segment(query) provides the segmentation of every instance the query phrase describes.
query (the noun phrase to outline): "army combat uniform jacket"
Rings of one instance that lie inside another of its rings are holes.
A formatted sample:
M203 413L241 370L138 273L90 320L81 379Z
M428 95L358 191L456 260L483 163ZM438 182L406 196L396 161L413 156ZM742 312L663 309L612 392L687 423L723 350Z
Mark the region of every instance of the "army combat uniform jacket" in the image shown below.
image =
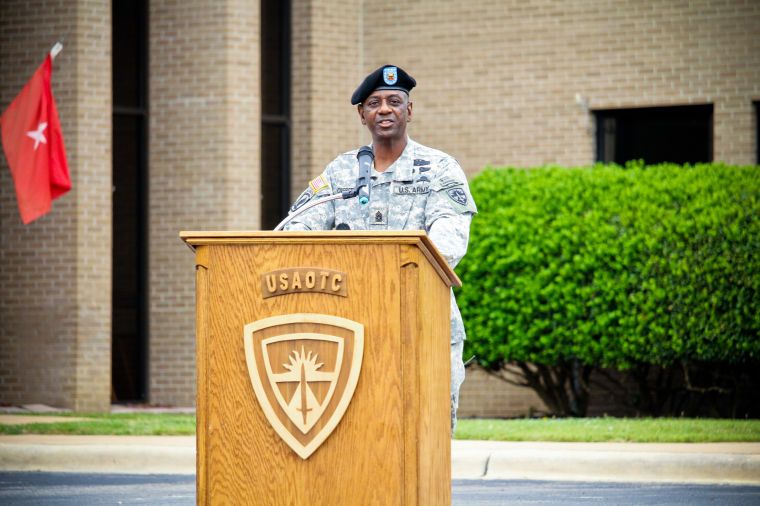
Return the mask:
M464 172L454 158L441 151L430 148L409 139L402 155L384 172L371 171L370 202L362 206L356 198L334 200L314 207L296 217L286 225L285 230L330 230L336 228L356 230L425 230L452 269L466 253L472 216L477 212ZM356 150L340 155L328 165L322 174L310 182L291 209L291 213L314 199L350 190L355 188L359 169ZM452 292L451 297L452 393L452 426L457 403L459 386L465 377L462 362L462 341L466 338L461 316Z

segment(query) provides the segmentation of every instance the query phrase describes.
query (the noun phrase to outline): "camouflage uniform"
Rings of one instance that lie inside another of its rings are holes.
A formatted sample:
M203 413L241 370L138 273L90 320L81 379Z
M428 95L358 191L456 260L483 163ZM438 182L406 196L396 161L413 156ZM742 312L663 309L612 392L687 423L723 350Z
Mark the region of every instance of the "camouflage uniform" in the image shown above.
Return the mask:
M334 200L311 208L295 218L286 226L284 230L329 230L337 227L355 230L425 230L452 269L466 253L472 216L477 212L464 172L454 158L441 151L426 147L409 139L402 155L383 173L372 170L370 188L370 202L362 207L356 198ZM340 155L328 165L323 173L313 180L291 208L291 213L313 199L355 188L358 172L357 149ZM462 348L466 333L452 290L451 297L451 415L452 431L455 426L460 384L464 381L464 367L462 361Z

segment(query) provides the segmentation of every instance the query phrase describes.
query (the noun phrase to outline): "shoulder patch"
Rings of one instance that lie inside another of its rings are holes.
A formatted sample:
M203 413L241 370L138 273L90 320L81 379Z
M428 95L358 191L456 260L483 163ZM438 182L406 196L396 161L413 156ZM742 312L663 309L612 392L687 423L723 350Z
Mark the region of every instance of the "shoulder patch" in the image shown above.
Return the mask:
M315 193L328 186L328 185L325 179L321 173L320 175L313 179L310 183L311 188L312 188Z
M310 201L314 194L310 187L302 192L302 193L291 207L290 210L291 213L297 210L305 204Z
M475 204L471 196L468 195L463 186L456 186L441 191L451 205L455 212L459 214L467 212L475 213L477 212Z

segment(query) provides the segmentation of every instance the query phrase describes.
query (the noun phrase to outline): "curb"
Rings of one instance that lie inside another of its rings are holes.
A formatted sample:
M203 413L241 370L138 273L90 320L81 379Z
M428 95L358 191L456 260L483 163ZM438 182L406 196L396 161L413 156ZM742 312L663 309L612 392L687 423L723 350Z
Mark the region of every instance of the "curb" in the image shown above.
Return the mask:
M565 481L696 483L760 485L760 443L570 443L471 441L453 440L452 445L452 478L459 479L552 480Z
M708 483L760 485L760 443L730 445L712 444L649 445L645 444L576 444L519 443L453 440L452 445L452 479L554 480L563 481ZM196 474L195 436L0 436L0 471L33 471L142 474Z
M641 482L715 483L736 484L760 484L760 455L684 454L645 452L622 453L618 452L576 451L567 453L537 450L528 451L516 450L494 452L488 461L488 467L483 477L487 479L530 479L574 481Z
M0 471L35 471L103 473L152 474L194 474L196 470L196 451L194 446L161 445L91 444L74 445L66 444L28 444L0 443Z

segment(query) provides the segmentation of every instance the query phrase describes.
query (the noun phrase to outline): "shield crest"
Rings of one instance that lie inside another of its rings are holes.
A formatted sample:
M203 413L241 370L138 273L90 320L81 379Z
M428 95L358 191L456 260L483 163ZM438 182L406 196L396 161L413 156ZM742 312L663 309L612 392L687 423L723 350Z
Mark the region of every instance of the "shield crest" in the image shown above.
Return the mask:
M301 458L306 459L327 439L343 417L355 390L361 368L364 339L363 325L343 318L328 315L300 313L267 318L250 323L244 327L244 342L247 365L253 389L267 419L277 433Z
M457 187L447 190L447 192L451 199L462 206L466 205L467 201L467 196L462 188Z

